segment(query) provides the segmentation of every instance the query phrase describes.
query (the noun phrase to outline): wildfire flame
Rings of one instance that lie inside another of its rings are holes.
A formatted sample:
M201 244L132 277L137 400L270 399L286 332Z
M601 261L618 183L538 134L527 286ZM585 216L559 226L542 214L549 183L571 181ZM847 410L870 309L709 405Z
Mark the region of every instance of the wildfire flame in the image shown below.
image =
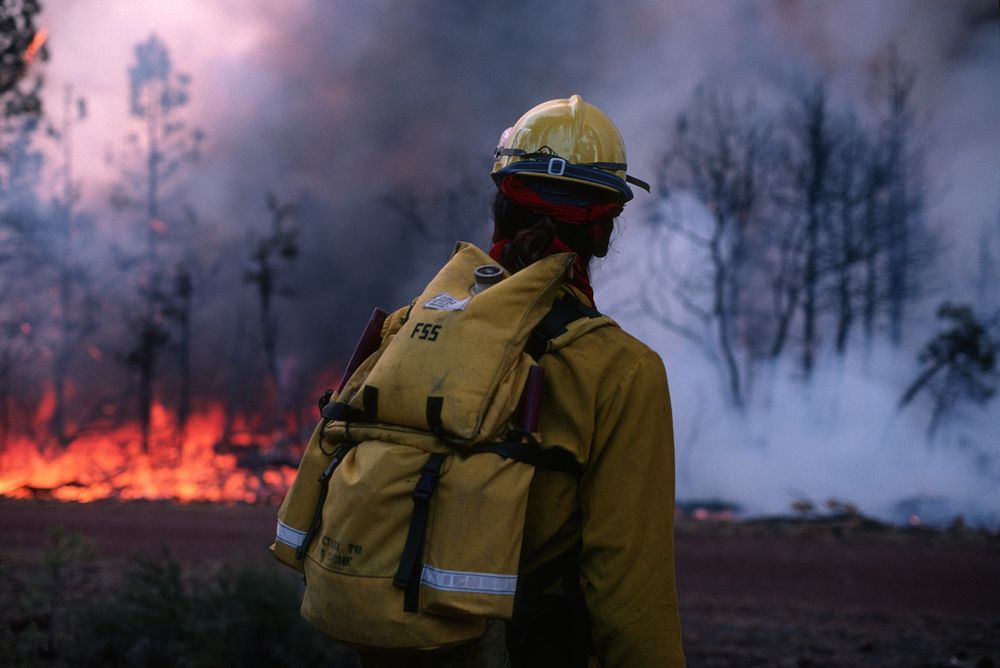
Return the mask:
M159 404L153 410L149 451L142 451L140 425L130 424L93 434L82 435L56 454L43 454L31 439L20 437L12 439L0 456L0 496L19 498L47 497L65 501L88 502L103 499L163 499L187 502L275 502L284 496L294 477L295 468L291 466L243 466L236 452L219 452L215 445L221 442L225 429L225 415L220 405L191 416L184 437L179 444L174 437L175 415ZM230 442L247 445L254 439L244 431L242 438L231 438Z
M44 28L40 28L35 34L25 51L23 57L26 66L30 65L47 40L47 30Z

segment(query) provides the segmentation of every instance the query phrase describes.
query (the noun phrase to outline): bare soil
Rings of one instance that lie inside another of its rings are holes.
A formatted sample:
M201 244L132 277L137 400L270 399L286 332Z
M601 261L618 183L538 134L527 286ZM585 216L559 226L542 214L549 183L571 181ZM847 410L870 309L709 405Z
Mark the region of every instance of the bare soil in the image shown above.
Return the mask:
M855 516L835 518L741 522L678 522L676 542L677 574L686 649L690 666L1000 666L1000 535L957 527L949 532L895 529ZM39 563L50 551L52 527L80 534L94 546L105 567L112 569L137 554L153 554L166 546L177 559L188 565L237 561L268 563L267 547L274 535L275 509L257 506L147 502L74 504L0 499L0 525L5 539L0 550L0 566L24 567Z
M680 525L677 537L677 573L686 651L691 666L975 666L981 668L1000 665L1000 542L993 536L973 532L945 533L889 529L845 531L834 523L787 524L767 529L742 525Z

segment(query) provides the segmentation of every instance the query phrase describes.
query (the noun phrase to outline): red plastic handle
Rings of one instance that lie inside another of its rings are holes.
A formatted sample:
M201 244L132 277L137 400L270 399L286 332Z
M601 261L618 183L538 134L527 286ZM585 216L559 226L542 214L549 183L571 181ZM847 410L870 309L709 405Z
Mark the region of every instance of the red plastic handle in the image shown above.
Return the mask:
M379 308L375 308L372 313L341 378L337 391L338 395L342 392L347 381L362 363L366 359L377 350L381 342L381 334L384 323L388 315L385 311Z

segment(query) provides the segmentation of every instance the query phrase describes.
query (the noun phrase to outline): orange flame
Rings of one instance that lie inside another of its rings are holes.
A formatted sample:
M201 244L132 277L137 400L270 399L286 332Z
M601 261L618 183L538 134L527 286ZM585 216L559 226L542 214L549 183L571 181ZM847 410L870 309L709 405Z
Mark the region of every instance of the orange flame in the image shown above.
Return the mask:
M47 39L47 30L44 28L40 28L35 34L25 51L23 57L26 66L30 65L39 51L45 43Z
M220 453L215 446L223 440L226 422L222 406L213 406L192 416L188 422L185 436L179 444L174 437L175 415L158 403L153 409L149 452L142 451L140 426L132 424L81 436L55 454L43 454L35 442L25 437L13 438L0 455L0 496L19 498L52 498L65 501L87 502L102 499L165 499L186 502L204 501L217 502L275 503L283 497L294 478L295 468L291 466L241 466L236 453L240 445L260 441L246 428L228 441L238 445ZM44 399L39 414L52 413Z

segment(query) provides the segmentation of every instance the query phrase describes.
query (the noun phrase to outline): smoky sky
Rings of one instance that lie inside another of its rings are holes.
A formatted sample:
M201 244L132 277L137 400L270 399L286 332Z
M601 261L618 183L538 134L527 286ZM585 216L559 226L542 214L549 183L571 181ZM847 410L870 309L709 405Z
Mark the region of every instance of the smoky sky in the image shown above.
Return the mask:
M863 102L868 94L866 78L890 41L898 44L902 57L918 66L919 105L930 123L936 164L947 164L952 175L942 179L948 206L941 215L967 221L996 204L980 200L999 185L987 160L997 154L1000 51L995 3L906 0L895 2L635 2L607 3L588 1L473 3L424 0L404 3L290 2L133 3L91 0L47 5L53 53L47 94L53 108L67 82L92 99L93 123L80 131L81 152L114 142L121 133L126 109L125 71L133 45L155 30L171 48L176 66L194 77L192 119L205 128L211 143L198 177L198 196L216 208L253 204L246 192L267 183L292 195L307 189L332 202L360 201L400 184L429 188L454 178L455 171L476 168L463 160L477 160L487 186L490 152L501 130L537 101L578 92L620 121L637 174L651 169L661 153L670 116L685 103L694 85L707 81L768 95L797 78L827 77L845 99ZM98 198L103 170L97 167L91 195Z

